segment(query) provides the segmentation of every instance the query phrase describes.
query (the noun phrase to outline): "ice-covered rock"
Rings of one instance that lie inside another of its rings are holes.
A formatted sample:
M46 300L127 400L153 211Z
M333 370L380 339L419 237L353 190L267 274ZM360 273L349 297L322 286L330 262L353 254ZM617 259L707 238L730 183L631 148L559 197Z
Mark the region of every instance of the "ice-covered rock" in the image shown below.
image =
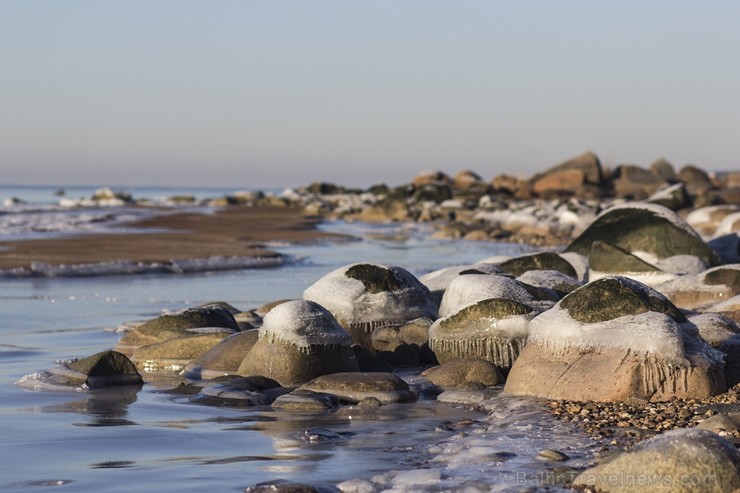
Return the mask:
M456 312L435 321L429 329L430 347L442 364L460 358L481 358L491 362L503 371L508 371L526 344L528 332L527 323L539 312L527 305L511 299L499 298L488 298L464 306Z
M590 255L593 243L597 241L602 241L637 256L653 265L659 260L678 255L691 255L699 258L709 266L719 265L719 257L699 236L689 225L674 212L660 205L637 202L616 205L606 210L567 247L566 251L579 253L586 256Z
M358 371L358 364L351 347L351 337L337 322L330 312L316 302L297 300L284 303L274 308L265 315L263 327L259 331L259 338L240 365L238 371L238 375L259 375L274 379L284 386L300 384L326 373Z
M505 273L515 276L520 276L526 272L534 270L555 270L572 277L576 277L577 273L573 266L565 259L556 253L552 252L538 252L540 253L527 254L510 259L499 264L500 269Z
M735 322L724 316L718 313L704 313L688 316L688 320L696 326L702 339L714 347L717 347L740 332L740 328Z
M698 274L682 276L659 285L656 288L678 306L687 309L695 309L727 300L732 297L740 294L740 264L730 264L712 268Z
M430 291L438 306L441 301L443 294L451 282L463 272L469 273L477 271L482 274L493 274L502 272L500 268L492 263L484 262L474 264L446 267L423 275L419 279ZM496 262L501 261L496 258Z
M556 270L530 270L517 277L517 280L530 286L551 291L560 298L571 292L584 284L575 278Z
M24 376L15 383L19 386L30 390L53 391L81 391L121 385L139 385L143 383L142 378L131 361L122 353L108 350L83 358L66 361L54 368Z
M734 491L740 487L740 454L733 444L710 431L693 429L681 429L666 432L639 444L629 451L621 454L609 461L586 470L575 479L574 485L583 487L590 486L599 491L614 493L627 492L654 492L687 493L700 491L704 493L725 493Z
M324 276L304 291L303 298L320 304L330 311L342 327L350 333L354 342L369 346L371 334L376 328L389 325L400 325L408 321L422 317L437 318L437 307L428 288L402 267L365 263L356 263L339 268Z
M553 305L553 299L550 294L545 291L525 284L507 275L487 274L482 274L475 271L464 271L450 283L442 298L438 314L443 317L453 314L465 307L486 299L497 298L510 300L543 309Z
M659 292L629 278L614 276L594 281L572 292L551 309L534 318L529 324L529 337L526 346L515 362L507 379L506 391L518 395L530 395L557 399L611 401L641 400L660 401L675 397L698 398L710 396L725 391L723 355L697 336L697 330L673 304Z

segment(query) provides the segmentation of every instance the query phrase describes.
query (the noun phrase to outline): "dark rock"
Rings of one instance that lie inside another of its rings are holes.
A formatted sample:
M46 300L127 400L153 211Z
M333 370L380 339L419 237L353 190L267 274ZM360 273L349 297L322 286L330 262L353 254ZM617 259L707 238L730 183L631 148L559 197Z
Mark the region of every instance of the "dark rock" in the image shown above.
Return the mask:
M698 236L694 230L672 211L663 207L653 204L638 203L614 207L603 213L567 247L566 252L574 252L586 256L590 254L592 244L596 241L603 241L629 252L641 251L654 255L658 260L677 255L693 255L704 261L708 265L713 266L719 263L718 255Z

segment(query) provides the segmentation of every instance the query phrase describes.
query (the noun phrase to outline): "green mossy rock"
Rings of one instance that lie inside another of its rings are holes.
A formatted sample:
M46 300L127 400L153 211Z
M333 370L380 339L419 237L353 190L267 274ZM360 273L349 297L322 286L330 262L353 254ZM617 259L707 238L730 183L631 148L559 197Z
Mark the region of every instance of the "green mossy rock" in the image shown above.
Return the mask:
M559 255L552 252L542 252L529 255L525 255L513 258L498 265L503 272L513 275L518 277L528 271L533 270L555 270L574 278L578 277L577 273L573 266Z
M720 261L717 255L678 215L666 208L655 204L635 203L624 206L615 207L603 213L567 247L566 252L573 252L588 256L591 252L592 244L597 241L603 241L629 252L641 251L649 253L659 259L663 259L678 255L694 255L711 266L719 265Z
M625 277L614 276L600 279L592 282L572 292L561 301L561 306L566 309L572 318L583 323L594 323L606 321L629 315L634 315L651 311L661 312L669 316L679 323L687 321L685 317L666 297L656 291Z
M593 271L604 273L650 272L660 272L660 269L646 262L627 251L603 241L597 240L592 243L589 259L589 268Z

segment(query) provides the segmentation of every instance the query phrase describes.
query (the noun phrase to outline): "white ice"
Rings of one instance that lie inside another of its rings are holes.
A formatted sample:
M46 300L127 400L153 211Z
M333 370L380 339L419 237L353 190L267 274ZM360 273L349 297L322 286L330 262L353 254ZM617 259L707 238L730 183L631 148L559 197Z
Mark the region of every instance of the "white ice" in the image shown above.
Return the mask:
M259 338L262 339L283 341L301 348L308 348L313 345L340 346L351 346L351 335L343 329L329 311L317 303L304 300L295 300L280 304L265 314L263 327L260 329Z
M437 309L428 288L406 270L396 266L373 265L390 270L403 280L405 286L395 291L374 293L368 292L361 281L347 276L346 272L352 267L359 264L351 264L330 272L305 290L303 294L304 299L317 302L329 310L337 319L347 323L383 321L405 321L423 317L435 319L437 314Z

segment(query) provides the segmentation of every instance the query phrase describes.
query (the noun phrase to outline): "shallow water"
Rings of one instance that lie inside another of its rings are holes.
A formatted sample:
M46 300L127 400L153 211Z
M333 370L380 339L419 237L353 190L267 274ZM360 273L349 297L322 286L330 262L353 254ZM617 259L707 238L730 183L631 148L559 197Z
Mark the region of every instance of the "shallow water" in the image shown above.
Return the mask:
M0 491L46 491L50 485L65 491L209 491L243 491L244 487L279 478L330 486L351 478L370 479L402 492L417 483L422 491L448 491L463 483L476 486L481 481L496 491L531 486L546 466L534 458L539 450L550 448L564 449L578 466L588 459L591 442L570 428L557 423L531 402L497 397L490 399L491 414L426 399L417 403L388 405L370 413L347 407L324 414L292 414L265 408L227 408L190 404L186 397L162 393L163 387L149 383L140 388L115 389L83 393L30 392L13 385L23 376L53 366L55 361L111 349L121 335L111 330L123 323L157 316L164 310L176 310L220 299L246 310L280 298L299 298L306 287L328 272L350 262L367 261L400 265L418 276L448 265L471 263L493 255L522 253L522 247L514 245L427 240L426 231L404 226L376 226L336 223L322 226L327 230L354 234L363 240L318 245L281 247L295 261L283 267L182 275L157 274L71 278L9 279L0 281L0 465ZM455 424L469 418L477 422L464 426ZM414 374L403 375L413 383ZM395 470L408 471L397 477Z

